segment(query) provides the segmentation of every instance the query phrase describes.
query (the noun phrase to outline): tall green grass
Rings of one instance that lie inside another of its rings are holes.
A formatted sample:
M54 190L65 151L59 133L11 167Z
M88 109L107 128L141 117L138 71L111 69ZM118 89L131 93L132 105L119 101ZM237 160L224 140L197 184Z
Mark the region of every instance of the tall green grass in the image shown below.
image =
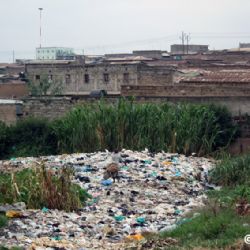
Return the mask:
M140 150L147 148L152 151L158 151L163 150L188 154L195 152L201 155L207 154L221 147L225 147L229 144L236 134L236 127L232 124L232 120L230 115L226 109L212 105L199 105L187 104L171 105L166 103L160 104L138 104L127 100L121 99L115 104L108 104L101 100L99 103L79 106L54 123L53 127L58 140L59 151L68 153L80 151L88 152L107 149L112 150L116 148L128 148L134 150Z
M125 148L133 150L141 150L147 148L151 151L155 152L163 150L173 152L183 153L188 155L194 152L200 155L205 155L227 146L234 139L237 134L237 129L233 123L231 116L225 108L212 105L201 105L187 104L171 105L167 103L157 104L148 103L144 104L135 103L131 100L121 99L113 104L109 104L102 100L98 102L75 107L63 117L51 122L41 118L30 118L21 120L15 125L9 127L0 122L0 158L16 157L21 156L31 156L48 155L60 153L89 152L106 149L111 150Z
M218 163L216 167L211 172L211 181L216 184L218 185L229 186L246 185L250 186L250 155L243 155L245 156L233 157L227 157Z

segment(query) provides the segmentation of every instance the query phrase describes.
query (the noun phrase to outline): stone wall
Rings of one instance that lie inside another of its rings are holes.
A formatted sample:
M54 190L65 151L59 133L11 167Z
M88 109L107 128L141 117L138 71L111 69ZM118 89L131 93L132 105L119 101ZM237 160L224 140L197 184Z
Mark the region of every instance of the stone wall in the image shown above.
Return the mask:
M52 119L62 116L71 109L77 105L88 103L92 103L97 101L96 99L87 97L78 98L72 97L67 97L61 98L29 98L23 99L23 117L30 116L44 117ZM135 97L137 102L141 103L145 103L149 102L158 103L167 102L175 104L180 103L194 103L198 104L205 103L213 103L219 105L226 106L233 115L237 116L245 114L250 114L250 101L248 97L184 97L172 97ZM111 103L114 103L118 101L118 97L110 97L105 100Z
M22 108L22 102L18 101L10 100L0 100L0 120L8 125L15 124L16 122L20 117L20 112Z
M77 104L77 101L75 101L70 98L58 98L54 97L50 98L44 98L40 97L42 98L27 98L23 99L23 105L22 110L23 116L21 117L43 117L52 120L54 119L62 116L71 109Z
M69 63L65 63L49 64L42 63L40 64L26 64L26 73L28 78L35 84L40 84L40 78L45 77L50 77L55 85L60 84L63 90L63 93L66 94L85 93L95 89L103 89L109 92L120 92L120 88L121 84L128 83L137 85L137 65L107 65L103 64L97 65L81 65ZM126 73L126 79L124 78Z
M138 96L161 97L229 97L240 96L244 97L246 96L250 96L250 85L244 84L239 84L239 86L231 86L231 84L225 84L221 85L217 84L197 85L178 84L178 85L153 86L140 85L136 86L128 85L123 85L121 88L121 96Z
M147 66L147 64L135 62L136 63L104 63L91 65L87 64L79 64L76 62L69 62L61 61L63 62L51 63L32 63L26 64L26 73L29 80L38 85L40 84L42 78L47 77L50 79L53 85L61 85L63 94L75 94L88 93L92 90L98 89L102 89L106 90L110 93L116 93L121 91L121 86L125 84L134 85L165 85L173 82L173 70L168 67Z

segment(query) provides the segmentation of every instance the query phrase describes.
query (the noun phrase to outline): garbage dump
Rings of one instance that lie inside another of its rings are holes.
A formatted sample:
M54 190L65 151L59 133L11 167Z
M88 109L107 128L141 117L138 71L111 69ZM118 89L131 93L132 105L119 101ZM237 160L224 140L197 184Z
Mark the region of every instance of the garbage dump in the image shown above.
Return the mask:
M43 161L48 169L57 170L64 166L72 167L74 171L73 181L85 189L93 197L78 211L68 213L64 211L52 210L48 208L37 210L26 209L25 204L21 203L10 205L0 205L0 212L6 212L10 219L7 227L0 229L0 241L3 246L20 246L27 249L126 249L124 243L143 241L143 232L156 232L173 229L180 224L185 222L185 216L195 208L203 206L203 202L206 197L203 192L214 187L208 183L208 172L214 165L214 161L210 159L162 152L155 154L151 153L146 150L142 152L135 152L128 150L122 150L118 159L119 171L119 178L115 181L111 178L103 179L108 164L112 163L112 152L83 153L55 156L20 158L0 162L0 171L4 172L13 171L18 171L24 168L31 168L35 163Z

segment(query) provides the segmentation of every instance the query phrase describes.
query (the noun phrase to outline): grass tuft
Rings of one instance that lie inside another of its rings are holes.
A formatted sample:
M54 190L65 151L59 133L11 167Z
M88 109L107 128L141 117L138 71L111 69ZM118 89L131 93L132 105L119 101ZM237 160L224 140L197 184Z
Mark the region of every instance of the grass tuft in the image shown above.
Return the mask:
M250 186L250 155L243 155L245 156L233 157L227 157L218 163L216 167L210 172L212 182L218 185L227 186L232 186L243 185Z
M71 183L71 170L67 168L64 168L56 175L51 171L46 170L44 164L40 168L28 169L23 170L14 174L0 174L0 190L1 194L0 199L0 204L6 203L11 204L17 202L25 202L28 208L41 209L39 208L46 207L52 209L58 209L68 211L73 211L81 208L90 196L85 190L81 189L78 185Z

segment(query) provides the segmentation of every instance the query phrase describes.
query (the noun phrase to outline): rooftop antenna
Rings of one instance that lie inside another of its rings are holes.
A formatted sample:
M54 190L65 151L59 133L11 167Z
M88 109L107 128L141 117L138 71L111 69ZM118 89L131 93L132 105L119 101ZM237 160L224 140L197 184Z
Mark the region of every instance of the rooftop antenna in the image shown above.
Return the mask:
M41 47L41 43L42 29L41 25L42 17L42 12L43 8L39 8L40 16L40 49Z

